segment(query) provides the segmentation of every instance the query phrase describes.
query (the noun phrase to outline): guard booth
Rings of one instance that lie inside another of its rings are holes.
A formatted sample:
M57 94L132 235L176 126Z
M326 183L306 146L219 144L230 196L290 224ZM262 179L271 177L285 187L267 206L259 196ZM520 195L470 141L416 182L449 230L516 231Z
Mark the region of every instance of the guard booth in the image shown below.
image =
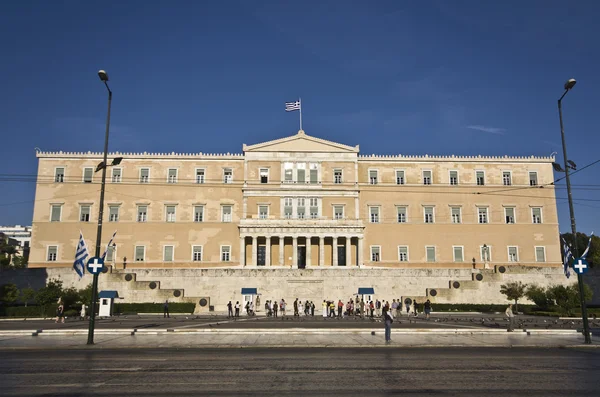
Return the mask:
M365 303L369 301L373 300L374 292L374 288L370 287L365 287L367 288L360 288L358 289L358 293L356 294L359 298L359 300L364 300Z
M99 292L98 297L100 301L99 312L98 317L110 317L113 315L114 301L116 299L120 299L117 291L111 290L105 290Z
M260 294L258 294L257 289L258 288L242 288L241 293L243 297L242 302L242 310L245 310L245 307L248 302L252 302L254 305L254 312L256 313L260 308Z

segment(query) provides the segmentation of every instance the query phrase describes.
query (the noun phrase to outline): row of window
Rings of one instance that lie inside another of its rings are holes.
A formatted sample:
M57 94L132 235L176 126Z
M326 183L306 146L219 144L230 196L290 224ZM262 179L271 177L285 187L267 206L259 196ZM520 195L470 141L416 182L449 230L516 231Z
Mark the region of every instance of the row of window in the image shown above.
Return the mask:
M490 223L489 211L489 207L485 206L476 206L477 216L477 223L482 224L486 224ZM457 224L463 223L462 211L462 207L458 206L450 206L450 223ZM423 206L423 223L436 223L435 210L435 206ZM381 206L369 206L369 223L381 223ZM396 206L396 219L397 223L408 223L408 206ZM516 223L516 207L507 207L504 207L504 223L508 224L512 224ZM533 224L542 224L542 207L530 207L531 213L531 220Z
M519 246L507 246L507 262L519 262ZM483 262L492 262L492 247L485 245L480 247L480 260ZM370 247L370 256L372 262L381 262L382 254L381 246L374 245ZM425 246L426 262L437 262L437 251L435 246ZM464 262L465 260L463 246L453 246L453 262ZM402 246L398 246L398 261L403 262L409 262L409 246ZM534 249L536 262L545 262L546 260L545 246L536 246Z
M319 163L283 163L283 183L306 183L315 184L319 183ZM112 167L110 179L112 183L120 183L122 179L122 167ZM368 183L374 185L381 183L379 176L379 170L371 168L368 172ZM178 168L168 168L166 178L166 183L178 183ZM233 182L233 169L223 167L221 181L226 184ZM431 185L433 180L433 170L422 170L422 178L420 183L424 185ZM206 182L206 170L202 168L195 168L195 183L202 184ZM139 170L139 183L150 183L150 168L146 167ZM398 186L407 184L404 170L395 170L395 182ZM94 169L90 167L84 167L82 182L91 183L93 179ZM457 170L449 170L448 185L459 185L459 174ZM269 168L259 168L259 182L265 184L269 183ZM60 183L64 182L65 167L56 167L54 181ZM476 185L481 186L486 185L485 171L475 171ZM513 184L512 171L503 171L502 177L503 185L508 186ZM343 169L334 169L333 176L333 183L338 184L343 183ZM529 171L529 186L538 186L537 171Z
M175 255L175 246L171 245L163 245L163 262L173 262ZM142 262L146 260L146 245L136 245L134 251L134 261L138 262ZM191 257L193 262L202 262L202 245L192 245L192 255ZM221 245L221 262L227 262L231 261L231 245ZM106 252L106 256L105 261L108 263L116 262L117 258L117 248L116 245L109 248ZM48 262L56 262L58 255L58 245L50 245L48 248L48 254L47 256Z

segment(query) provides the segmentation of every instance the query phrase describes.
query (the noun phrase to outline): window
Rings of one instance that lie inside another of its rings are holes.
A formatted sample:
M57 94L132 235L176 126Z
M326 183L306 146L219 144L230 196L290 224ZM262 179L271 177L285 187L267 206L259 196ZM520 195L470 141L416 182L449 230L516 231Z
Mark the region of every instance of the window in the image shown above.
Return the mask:
M167 183L175 183L177 182L177 178L178 170L175 168L170 168L172 169L168 169L168 174Z
M47 262L48 261L57 261L57 255L58 247L56 246L48 246Z
M174 246L170 245L166 245L165 247L164 245L163 256L163 261L166 262L171 262L175 259L173 259L174 255Z
M538 185L538 181L537 172L529 172L529 182L530 186L536 186Z
M381 258L380 255L381 247L379 246L371 246L371 261L374 262L380 262Z
M84 168L83 177L83 182L86 183L92 183L93 179L94 169L91 167L86 167Z
M426 206L425 208L424 206L424 223L434 223L434 207L430 206Z
M310 218L313 219L317 219L319 215L318 198L310 198L309 201L310 201L310 205L309 209L310 213Z
M119 183L121 182L121 178L122 170L119 168L114 168L113 166L112 171L112 182L115 183Z
M451 220L453 224L460 224L461 222L461 207L451 207Z
M269 183L268 182L269 173L269 169L264 168L259 170L260 179L260 183L265 184Z
M232 175L233 173L231 168L226 168L224 169L223 170L223 179L224 183L228 184L232 183Z
M261 205L258 207L259 211L259 218L262 219L268 219L268 215L269 211L268 212L269 207L266 205Z
M303 198L298 198L297 201L297 218L300 219L304 219L305 217L306 208L305 207L305 199Z
M149 183L149 175L150 171L149 168L141 168L140 171L140 183Z
M399 185L404 185L405 183L405 171L403 170L396 170L396 184Z
M109 222L118 222L119 218L119 206L114 206L109 205Z
M511 172L509 171L504 171L503 174L503 185L508 186L510 186L512 183Z
M51 206L51 217L50 221L53 222L60 222L61 220L62 206L61 204L54 204L52 205Z
M167 205L166 207L165 205L166 218L166 222L175 222L176 220L176 206L172 205Z
M192 246L192 260L196 262L202 261L202 246Z
M292 202L292 198L284 198L284 218L287 219L291 219L292 217L293 211Z
M380 211L379 207L375 206L373 207L369 207L370 221L372 223L379 223Z
M408 262L408 247L406 246L399 246L398 249L398 257L400 262Z
M145 205L138 205L137 210L137 222L146 222L147 220L147 206Z
M63 183L64 181L64 177L65 169L64 167L60 167L55 169L55 182L59 183Z
M289 163L284 163L284 182L287 183L292 183L293 181L293 163L291 163L287 162Z
M462 262L464 261L463 252L463 247L461 246L454 246L453 249L453 254L454 262Z
M335 207L334 205L334 219L338 220L343 219L344 215L344 206L340 205L336 205Z
M541 246L537 246L539 247L535 247L536 262L544 262L546 261L545 256L545 247Z
M311 163L310 166L310 183L313 184L317 184L318 182L318 164L314 163Z
M305 183L306 181L306 164L304 163L297 163L296 166L297 180L296 178L297 183Z
M478 223L481 224L487 224L488 222L488 208L486 207L477 207L478 215Z
M205 170L203 169L196 169L195 176L195 183L197 184L201 184L205 183Z
M458 185L458 171L452 170L453 171L449 171L449 181L450 185Z
M229 246L222 246L221 249L221 261L225 262L229 262L230 261L231 247Z
M232 206L230 205L226 205L222 206L222 222L232 222Z
M135 249L135 260L136 262L141 261L145 261L145 246L136 246Z
M203 222L203 220L204 206L200 205L196 205L198 206L194 206L194 222Z
M425 170L422 172L423 180L423 184L426 185L431 185L432 181L432 171L430 170Z
M407 207L403 206L398 206L397 209L397 222L400 223L406 223L407 221Z
M479 186L484 186L485 184L485 175L484 171L476 171L476 184Z
M542 209L539 207L534 207L530 210L532 210L532 222L535 224L541 224L542 222Z
M518 262L518 247L514 246L509 246L508 249L508 261L511 262Z
M105 257L106 262L114 262L116 257L116 244L113 243L111 246L107 247L106 254L106 259Z
M436 250L434 246L426 246L426 261L429 262L435 262L436 260Z
M88 222L90 221L90 217L91 207L90 205L81 205L80 208L80 221L83 222Z
M369 184L374 185L378 184L378 171L376 170L369 170Z
M508 224L514 224L515 222L515 208L513 207L505 207L504 212L505 210L505 223Z
M342 182L342 178L343 174L341 169L335 169L334 172L334 183L337 184L341 184Z
M492 257L491 255L492 251L492 250L491 246L490 246L485 245L480 247L480 253L481 261L485 263L490 262Z

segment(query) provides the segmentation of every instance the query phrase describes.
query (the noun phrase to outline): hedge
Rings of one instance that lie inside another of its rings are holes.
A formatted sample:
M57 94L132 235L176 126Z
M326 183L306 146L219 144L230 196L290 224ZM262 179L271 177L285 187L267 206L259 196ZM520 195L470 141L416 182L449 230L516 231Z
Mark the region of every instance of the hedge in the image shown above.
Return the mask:
M135 313L163 313L164 309L164 303L115 303L114 308L114 314ZM182 313L193 314L195 307L195 303L169 303L169 313Z
M432 303L432 311L437 312L472 312L493 313L497 312L504 313L508 305L508 304L503 305L491 304L444 304ZM534 305L519 304L518 307L519 312L530 314L534 309ZM423 311L423 302L419 302L419 310Z
M10 306L8 307L0 306L0 316L9 317L55 317L56 313L57 305L53 304L45 307L35 306Z

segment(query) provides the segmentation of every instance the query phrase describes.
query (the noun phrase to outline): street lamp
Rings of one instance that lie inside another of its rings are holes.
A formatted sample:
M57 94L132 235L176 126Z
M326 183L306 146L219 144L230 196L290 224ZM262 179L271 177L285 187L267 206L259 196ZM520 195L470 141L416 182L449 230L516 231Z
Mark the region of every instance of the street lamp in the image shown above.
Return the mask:
M567 159L567 153L564 130L562 111L562 100L569 91L576 85L576 79L569 79L564 86L565 91L558 101L559 118L560 122L562 145L563 151L564 169L566 181L572 234L574 239L573 250L574 258L578 258L579 254L577 244L576 225L574 211L571 188L569 170L572 169L576 169L575 163ZM577 272L578 283L582 314L584 338L586 344L591 344L587 310L584 297L583 275ZM558 168L553 165L556 170Z
M98 73L99 78L105 85L108 91L108 109L107 113L105 137L104 148L103 163L99 164L95 171L102 170L101 188L100 192L99 211L97 230L95 253L95 257L100 257L102 231L103 213L103 205L104 201L108 146L111 107L112 93L108 85L108 75L104 70L100 70ZM90 345L94 344L94 336L95 318L98 282L98 273L93 274L92 297L91 308L87 344ZM119 158L118 163L120 163L121 159ZM114 166L115 161L113 161Z

